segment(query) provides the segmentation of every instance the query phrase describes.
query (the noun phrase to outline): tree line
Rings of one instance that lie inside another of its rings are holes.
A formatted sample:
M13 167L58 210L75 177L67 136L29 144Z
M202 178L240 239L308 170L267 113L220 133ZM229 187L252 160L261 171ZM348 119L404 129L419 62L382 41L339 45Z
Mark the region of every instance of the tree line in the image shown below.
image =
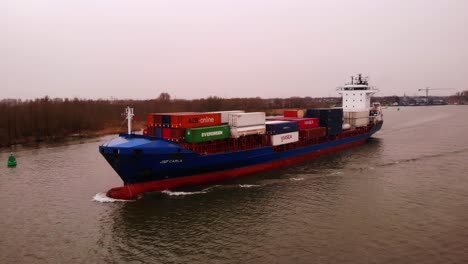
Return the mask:
M54 98L46 97L33 100L5 99L0 101L0 147L33 142L61 140L71 136L84 136L100 131L107 133L126 132L126 126L122 114L126 106L134 107L136 116L140 116L140 126L144 124L148 113L161 112L175 112L186 111L197 112L231 110L260 111L267 111L267 114L272 114L272 109L321 107L329 104L329 102L309 97L302 97L263 99L259 97L253 98L231 98L211 97L191 100L181 99L172 99L168 93L161 93L156 99L146 100L96 100L73 98Z
M468 90L464 90L466 91L457 92L453 97L454 97L460 100L461 102L466 103L468 104Z
M141 118L136 127L144 126L147 114L158 112L179 112L183 111L198 112L231 110L264 111L269 115L282 114L281 109L294 108L306 108L336 106L340 106L342 98L336 97L322 98L300 97L263 99L259 97L251 98L224 98L213 96L205 98L189 100L185 99L174 99L167 93L161 93L157 98L148 100L107 100L99 99L95 100L74 98L51 98L47 96L33 100L8 99L0 100L0 147L33 142L62 140L71 136L82 136L111 133L126 132L126 124L122 115L126 106L132 106L135 110L135 114ZM462 103L468 103L468 89L451 96ZM386 97L376 97L372 100L388 103L399 102L398 96L390 96Z

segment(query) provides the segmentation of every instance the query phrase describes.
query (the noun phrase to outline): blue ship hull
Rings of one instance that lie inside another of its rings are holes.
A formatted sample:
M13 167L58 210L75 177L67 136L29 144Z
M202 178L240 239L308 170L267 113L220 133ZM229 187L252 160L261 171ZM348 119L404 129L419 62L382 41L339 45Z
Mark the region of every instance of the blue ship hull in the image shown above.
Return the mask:
M100 145L100 152L123 180L125 186L113 189L108 192L109 197L121 199L131 199L143 192L169 189L185 185L202 183L236 177L297 163L311 158L354 146L364 143L368 138L381 129L383 122L378 122L368 132L334 140L330 139L323 143L298 148L280 152L269 146L240 151L211 154L199 154L185 148L179 144L162 139L158 139L146 136L122 134L117 138Z

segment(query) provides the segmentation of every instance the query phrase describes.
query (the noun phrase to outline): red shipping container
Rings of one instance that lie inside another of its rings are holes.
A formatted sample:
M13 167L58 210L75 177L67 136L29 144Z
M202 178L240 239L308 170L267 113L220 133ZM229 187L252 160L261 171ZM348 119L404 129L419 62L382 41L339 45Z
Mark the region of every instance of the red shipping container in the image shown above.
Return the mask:
M181 116L187 115L200 114L199 112L178 112L176 113L166 113L162 118L162 126L167 127L173 127L177 128L177 126L173 126L173 123L177 123L178 121L178 117Z
M162 114L156 114L154 118L155 126L158 127L162 127Z
M197 112L180 112L178 113L174 113L171 117L171 127L177 128L178 126L179 120L180 118L178 117L187 115L200 114Z
M147 116L147 126L149 127L153 126L154 127L161 127L162 123L162 114L158 113L149 113Z
M152 113L148 113L150 114L147 114L147 126L150 127L154 126L154 115Z
M289 118L286 120L298 122L297 123L299 124L299 128L300 130L307 129L315 128L319 127L319 118Z
M169 128L162 128L162 138L165 139L170 140L171 136L171 129Z
M184 113L180 114L176 114L172 115L171 120L171 128L192 128L212 126L216 126L221 125L221 113L201 113L195 114Z
M316 127L318 128L314 128L302 130L298 131L300 132L300 138L303 139L313 139L317 138L324 137L326 136L327 130L325 127Z
M284 117L303 118L304 116L304 111L299 109L295 109L293 110L284 110Z
M163 116L168 115L177 114L194 113L196 112L187 112L175 113L171 113L167 112L169 113L149 113L147 117L147 125L149 126L162 127L163 120Z
M179 142L184 140L185 136L185 131L186 129L177 128L173 128L171 130L170 128L171 134L170 138L171 140Z
M155 136L155 127L147 127L147 135L150 136Z
M285 121L293 121L297 122L299 126L299 130L309 129L319 127L319 118L297 118L287 117L284 117L280 118L276 118L270 119L268 120Z

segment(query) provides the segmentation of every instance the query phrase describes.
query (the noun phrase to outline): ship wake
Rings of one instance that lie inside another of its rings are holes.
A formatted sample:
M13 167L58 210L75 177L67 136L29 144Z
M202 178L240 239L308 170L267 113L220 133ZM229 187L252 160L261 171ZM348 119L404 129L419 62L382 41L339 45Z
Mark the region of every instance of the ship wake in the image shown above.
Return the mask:
M115 199L107 196L105 192L99 192L101 193L97 193L93 198L93 201L104 203L122 202L126 202L133 201L135 200L131 200Z
M292 181L301 181L305 180L305 178L299 177L294 177L289 179Z
M239 187L242 188L252 188L259 187L262 185L250 184L239 184Z
M171 196L183 196L190 195L201 194L205 194L209 191L206 190L190 192L180 191L175 191L165 190L160 193L162 193Z
M432 158L438 158L450 155L456 154L463 153L468 151L468 148L464 148L466 149L455 150L446 152L438 153L430 155L423 155L419 157L404 159L399 160L387 163L380 164L379 166L385 167L386 166L391 166L396 165L402 163L414 162L422 160L424 160Z

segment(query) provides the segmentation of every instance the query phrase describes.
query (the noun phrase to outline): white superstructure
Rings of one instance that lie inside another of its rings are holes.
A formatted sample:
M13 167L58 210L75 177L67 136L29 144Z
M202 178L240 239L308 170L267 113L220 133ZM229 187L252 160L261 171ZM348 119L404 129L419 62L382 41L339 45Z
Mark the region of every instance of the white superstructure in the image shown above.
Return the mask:
M345 85L337 88L338 92L342 95L342 104L344 112L367 111L371 110L371 98L373 94L379 91L377 88L368 85L368 77L363 77L359 73L357 77L351 76L351 83Z
M371 96L380 90L368 84L368 77L363 77L358 73L357 77L351 76L351 82L341 87L336 88L342 96L342 104L344 115L344 127L361 127L366 126L370 123L375 123L382 120L383 114L382 116L381 108L379 103L374 103L371 105Z

